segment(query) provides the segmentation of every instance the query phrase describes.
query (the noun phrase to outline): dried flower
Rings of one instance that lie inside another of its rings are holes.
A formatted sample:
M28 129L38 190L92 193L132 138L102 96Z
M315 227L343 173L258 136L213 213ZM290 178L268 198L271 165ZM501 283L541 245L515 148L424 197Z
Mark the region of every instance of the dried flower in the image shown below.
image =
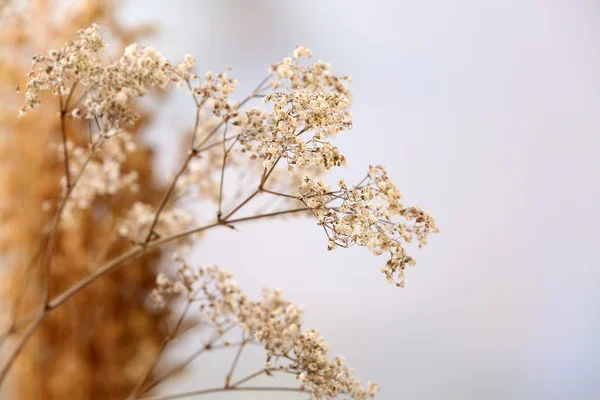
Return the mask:
M328 249L338 247L347 247L356 244L367 247L377 255L388 253L390 257L382 271L389 282L395 282L397 286L404 286L404 270L407 265L414 265L416 261L406 253L403 243L410 243L415 237L419 243L419 247L423 247L427 242L429 234L439 232L434 219L430 214L416 206L406 207L400 202L401 195L398 189L391 181L382 166L370 166L368 176L358 185L348 189L344 181L339 181L339 190L332 190L322 182L314 182L310 177L306 176L300 188L303 200L316 216L319 224L324 227L329 240Z
M155 50L135 44L128 45L117 61L105 62L101 52L105 46L96 25L78 31L78 39L34 58L22 115L48 101L46 92L58 97L61 144L52 146L52 158L64 167L61 196L57 202L55 223L50 229L50 237L71 232L85 215L92 219L106 217L117 242L133 245L60 293L59 299L73 295L129 259L170 242L190 244L194 234L217 227L236 228L236 224L274 216L311 211L328 236L328 250L359 244L378 254L390 254L383 271L388 281L404 286L404 267L416 263L403 246L414 240L424 247L430 234L438 232L433 216L416 206L404 207L399 191L381 166L371 166L365 179L351 188L341 179L336 190L308 175L298 182L297 170L320 174L346 164L346 158L331 141L339 132L351 129L349 77L333 74L330 65L321 61L306 65L301 60L312 56L310 49L299 45L291 56L271 66L269 76L241 103L230 100L238 81L227 74L207 72L202 79L190 71L196 65L193 56L185 55L181 64L173 64ZM177 271L158 274L150 299L155 308L169 314L174 308L170 300L182 299L186 305L173 330L166 321L167 344L177 337L192 305L201 315L202 322L213 330L214 337L202 346L202 351L211 351L218 340L224 348L239 347L238 353L220 391L230 390L260 374L293 373L301 385L298 389L318 399L346 398L364 400L374 396L379 388L372 381L362 386L342 357L329 358L329 346L317 330L303 327L303 309L283 297L282 291L266 289L257 301L250 300L240 289L229 272L213 265L195 269L176 255ZM190 89L196 116L186 157L158 203L136 197L144 178L133 168L126 167L137 154L137 145L131 132L139 116L133 102L153 89L166 89L172 84ZM263 346L267 358L258 373L237 383L230 381L243 347L250 342ZM232 217L255 197L276 196L287 205L292 202L304 204L304 208L284 208L274 212ZM213 222L200 227L182 204L191 193L218 205ZM233 167L239 175L254 177L249 196L237 196L246 185L240 183L233 207L225 204L225 179ZM269 108L242 109L246 102L260 96ZM144 391L153 366L131 392L130 399ZM239 343L224 339L225 333L237 326L243 335ZM56 272L51 249L44 263L46 276ZM36 327L47 317L50 301L45 295ZM298 184L300 192L291 194L271 189L274 183L285 188ZM120 196L131 195L126 206L116 208ZM87 135L69 129L88 125ZM75 239L61 241L69 247L79 242ZM287 166L283 172L275 170L281 161ZM48 208L48 198L38 208Z
M378 386L370 381L365 389L354 376L353 369L346 367L343 357L329 359L328 352L329 346L316 329L303 329L303 310L284 298L280 290L265 290L258 301L251 301L240 290L230 273L213 265L194 270L179 259L180 264L176 280L172 280L160 274L157 279L157 287L152 294L153 303L158 307L166 306L167 300L180 295L187 301L198 303L201 315L219 331L233 322L263 346L269 360L263 365L266 372L282 371L296 374L298 380L317 399L328 399L346 397L355 400L363 400L374 397L378 390ZM230 342L226 341L225 346L231 346Z
M77 29L97 21L114 40L111 50L119 51L119 43L135 39L140 27L128 29L114 24L112 1L82 0L69 3L69 12L58 12L66 4L56 1L15 1L0 10L0 79L2 110L0 114L0 163L2 171L0 175L0 247L2 251L2 287L0 291L0 324L1 370L23 331L4 337L10 323L21 320L40 305L45 279L49 278L52 297L94 271L96 267L131 248L130 242L117 238L114 216L123 214L134 201L158 202L161 188L152 178L155 165L149 147L139 140L140 123L127 131L127 140L119 134L98 147L80 181L73 188L72 196L63 213L49 277L43 271L48 232L64 194L64 162L60 145L59 100L52 96L51 90L39 92L40 108L19 119L16 112L25 95L12 92L16 82L24 93L27 89L26 77L31 63L31 55L72 38ZM145 298L151 290L160 253L158 249L153 252L128 261L128 267L115 271L80 293L64 307L58 307L46 316L20 353L1 388L2 395L11 399L69 399L108 400L126 398L149 363L154 359L165 336L161 323L161 314L148 308ZM72 119L70 111L65 117L71 175L88 156L88 120ZM131 173L136 175L137 193L118 183ZM78 92L71 97L72 107L82 93L84 87L78 84ZM108 195L108 189L119 185L116 195ZM3 11L14 6L15 13L7 16ZM117 179L110 178L116 169L120 172ZM73 86L70 80L63 85L69 90ZM142 113L142 121L147 119L147 113ZM87 208L80 208L87 200Z

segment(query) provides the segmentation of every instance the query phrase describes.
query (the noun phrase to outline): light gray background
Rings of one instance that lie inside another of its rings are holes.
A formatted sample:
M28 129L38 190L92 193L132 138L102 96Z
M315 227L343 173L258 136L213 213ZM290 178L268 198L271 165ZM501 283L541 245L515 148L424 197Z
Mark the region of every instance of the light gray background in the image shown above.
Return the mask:
M262 78L269 64L288 55L298 43L308 45L316 58L331 62L336 70L354 77L354 128L337 142L350 161L344 176L360 178L370 163L383 163L409 203L417 202L436 216L442 230L418 256L418 266L409 270L404 291L386 284L378 270L385 261L360 248L326 252L326 239L311 220L240 225L240 233L221 231L210 234L192 254L195 263L217 263L234 271L241 286L255 296L263 285L281 287L291 299L307 307L307 326L318 327L333 346L332 354L343 353L362 380L376 380L381 386L380 399L594 399L600 397L600 315L599 274L596 257L598 235L600 92L599 4L594 1L272 1L196 1L128 0L124 10L128 22L155 21L162 35L145 41L175 60L188 52L198 59L198 71L234 69L230 74L240 79L240 98ZM174 104L162 110L151 140L160 145L161 164L172 169L181 130L194 122L187 98L176 95ZM186 377L168 389L179 391L209 386L225 372L231 356L202 359ZM280 398L276 396L228 394L214 398ZM194 337L186 343L188 352L198 342ZM262 361L257 355L242 370Z

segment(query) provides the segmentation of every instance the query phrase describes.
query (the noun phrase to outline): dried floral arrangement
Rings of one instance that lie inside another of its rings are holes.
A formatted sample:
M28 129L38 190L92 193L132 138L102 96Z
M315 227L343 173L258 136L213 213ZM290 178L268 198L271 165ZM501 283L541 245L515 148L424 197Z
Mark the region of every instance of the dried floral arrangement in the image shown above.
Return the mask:
M381 270L388 282L403 287L405 267L416 262L404 249L410 241L424 247L430 234L438 231L433 216L416 206L404 206L400 192L380 165L370 166L363 180L350 185L342 180L331 186L324 182L327 171L346 165L346 158L330 140L352 127L350 77L334 73L329 63L311 61L311 50L299 45L290 56L270 66L263 80L239 103L232 99L237 81L226 73L196 75L194 58L188 54L175 64L151 48L129 43L118 58L108 58L102 28L92 22L105 12L100 2L95 12L78 17L77 24L90 23L57 48L36 55L23 88L25 99L19 118L3 116L9 128L3 184L31 208L30 223L22 226L20 205L2 204L2 249L9 256L13 283L27 270L32 271L26 280L29 291L14 290L7 295L27 298L13 312L2 310L8 316L2 336L1 384L14 366L17 381L28 382L33 368L38 377L52 369L56 381L48 380L42 398L89 398L168 399L231 391L292 391L318 399L347 398L358 400L374 397L379 387L371 381L362 386L342 357L330 358L327 344L317 330L303 326L303 310L284 297L281 291L266 289L256 301L244 294L228 271L213 265L190 267L184 255L202 235L214 229L234 229L237 225L286 216L309 216L319 228L329 249L359 245L388 258ZM174 86L187 92L195 117L178 170L162 192L152 181L153 165L150 151L137 140L142 114L134 104L139 98ZM238 349L222 384L191 392L152 396L152 390L204 353L222 348ZM86 340L79 337L86 326L86 304L106 298L111 308L118 307L133 313L115 320L112 332L94 333L94 323ZM165 368L160 365L168 345L199 325L210 334L199 350ZM252 345L263 348L266 361L252 374L235 380L236 368L245 348ZM112 357L104 377L86 370L81 360L88 359L104 335L113 335L112 347L91 357ZM251 386L255 377L294 374L298 383L293 386ZM56 350L48 337L62 324L71 325L73 337ZM60 383L60 374L80 374L79 393ZM189 209L198 203L211 204L214 211L208 219L198 217ZM154 266L164 251L175 254L159 274ZM112 23L105 28L121 39L133 39ZM264 211L250 207L263 198L275 209ZM236 191L227 190L227 181L243 182ZM234 330L243 336L238 342L227 339ZM27 171L22 176L9 173L10 168ZM41 351L59 354L39 360ZM24 147L32 156L14 153ZM48 368L60 362L62 356L64 368ZM123 284L134 289L123 295ZM97 293L84 301L86 291ZM144 297L149 298L152 307L144 305ZM13 67L11 77L21 72Z

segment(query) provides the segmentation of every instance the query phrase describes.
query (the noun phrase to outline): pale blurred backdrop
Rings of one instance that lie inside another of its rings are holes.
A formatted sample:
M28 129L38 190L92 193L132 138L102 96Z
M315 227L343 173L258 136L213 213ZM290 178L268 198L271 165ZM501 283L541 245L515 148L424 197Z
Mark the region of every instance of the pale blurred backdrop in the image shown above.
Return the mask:
M600 399L600 276L597 259L600 190L598 184L600 133L600 5L595 1L308 1L201 1L127 0L123 13L128 22L155 22L161 35L144 41L174 60L189 52L197 58L197 71L234 69L229 73L239 79L239 99L265 76L267 65L290 54L298 43L312 48L314 57L331 62L335 70L353 76L354 128L336 142L350 161L343 175L359 179L370 163L383 163L409 203L416 202L435 216L442 231L417 253L418 265L408 271L405 290L387 284L379 270L386 259L374 257L364 248L326 252L326 238L311 219L239 225L240 232L215 231L199 244L190 257L197 264L216 263L233 271L242 287L255 296L263 286L281 287L290 299L305 306L307 326L317 327L334 346L331 355L343 354L362 380L375 380L381 385L380 399ZM150 140L160 146L161 163L171 171L178 162L173 156L183 130L193 124L193 111L184 95L176 94L173 103L160 112ZM221 380L231 361L230 357L201 357L186 377L170 385L169 391L193 390ZM302 396L225 393L213 398L292 399ZM257 353L239 372L262 360ZM193 336L185 344L190 350L197 341Z

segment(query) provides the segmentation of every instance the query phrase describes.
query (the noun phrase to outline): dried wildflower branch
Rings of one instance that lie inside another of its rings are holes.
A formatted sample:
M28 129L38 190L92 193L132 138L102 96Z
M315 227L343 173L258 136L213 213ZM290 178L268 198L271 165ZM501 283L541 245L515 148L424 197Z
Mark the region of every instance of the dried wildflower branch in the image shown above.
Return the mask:
M110 15L118 10L114 0L77 0L66 7L58 0L27 0L9 5L0 15L0 96L4 111L0 116L0 129L3 134L0 149L2 199L0 203L0 245L3 263L0 293L0 333L3 337L1 369L26 327L25 321L30 322L41 302L43 282L42 270L49 233L55 212L64 194L65 187L63 153L59 115L60 105L58 96L43 95L43 107L21 119L12 110L18 109L22 95L14 92L15 87L25 88L32 55L50 48L58 48L73 36L77 29L98 21L112 39L108 57L116 56L123 45L139 39L140 28L124 29ZM48 399L71 398L108 399L123 398L162 341L159 315L146 308L143 295L153 280L160 250L129 263L129 268L118 271L105 278L74 301L47 316L20 353L9 375L11 384L1 388L4 395L15 399L41 398ZM123 175L128 171L139 173L139 191L123 190L117 194L94 194L93 202L83 208L70 206L79 202L83 189L95 189L93 184L108 176L111 168L99 169L106 154L106 148L94 157L69 207L74 213L64 212L51 269L51 295L57 294L102 263L126 250L131 245L114 234L118 217L136 201L156 203L159 185L151 179L154 167L150 148L139 140L139 135L150 115L142 111L140 123L128 131L139 148L128 154L121 170ZM78 84L65 119L70 175L73 180L90 147L88 135L90 123L94 129L93 136L99 131L93 120L77 120L72 117L75 102L87 89ZM30 260L39 247L44 249L30 268ZM17 303L21 304L16 313L11 313L10 308ZM5 341L4 331L11 333ZM82 147L81 157L75 154ZM73 86L70 80L65 88Z
M17 356L47 315L104 275L139 256L168 245L186 247L197 234L222 226L234 229L239 223L298 213L312 214L327 235L330 249L361 244L377 254L390 253L384 272L388 281L404 286L404 266L414 264L414 259L406 254L403 244L416 238L423 247L429 234L438 231L433 217L416 206L406 207L400 203L400 193L381 166L371 167L366 178L350 188L341 180L335 190L307 175L300 179L298 172L322 173L347 164L346 158L330 139L351 127L349 77L332 74L330 65L320 61L306 65L301 59L311 57L311 51L300 45L293 56L271 66L268 76L240 103L229 100L238 82L224 73L208 73L201 78L192 72L196 61L187 54L182 64L172 64L153 49L130 44L119 59L106 63L100 53L105 46L95 26L78 31L78 39L67 43L59 50L36 56L29 78L23 114L42 105L44 91L59 98L64 172L62 197L51 228L44 260L44 293L39 308L12 324L10 332L26 327L0 373L1 384ZM344 398L363 400L374 397L378 389L372 382L363 387L341 357L328 358L328 345L316 330L302 328L302 309L285 299L280 291L265 290L261 298L252 302L239 288L229 272L213 266L194 269L180 259L175 280L160 274L151 297L156 308L163 309L176 297L186 302L172 329L166 321L166 339L129 394L129 400L139 398L206 352L221 348L238 347L231 366L224 375L224 386L168 396L149 397L156 400L240 390L279 390L309 393L317 399ZM123 176L120 168L134 147L127 132L139 117L131 102L154 89L165 89L172 85L188 87L196 110L188 151L156 207L137 201L119 218L118 234L133 245L52 297L50 291L50 275L57 233L78 210L86 209L92 201L113 196L122 190L138 190L136 171ZM181 329L191 309L199 310L203 323L213 330L213 337L198 350L158 378L152 376L169 344L187 330ZM195 189L216 205L216 221L200 224L180 205L186 194ZM253 342L263 347L268 361L255 372L234 382L233 377L245 347ZM235 196L232 207L225 207L227 171L237 167L254 179L248 194ZM240 386L258 377L280 373L294 374L301 385L297 388L259 387ZM65 118L88 120L90 149L75 146L67 140ZM270 212L255 211L248 216L233 218L251 202L263 197L278 198L287 206ZM224 341L224 335L234 327L242 331L242 340L236 344ZM271 110L254 107L244 111L245 104L260 96ZM76 87L84 91L71 106ZM288 207L293 200L298 206ZM97 132L91 130L93 120Z
M256 92L260 90L266 80L261 81L257 87L237 106L228 104L226 100L229 94L233 92L233 87L238 83L224 74L219 74L217 78L221 83L224 88L219 85L213 85L212 78L212 74L208 73L205 78L206 82L194 89L191 85L190 78L195 78L195 75L186 75L185 81L192 94L192 97L196 106L196 117L194 126L192 132L191 148L180 169L172 180L160 203L148 230L144 243L147 244L153 234L162 212L177 185L179 179L186 171L191 160L202 152L202 146L225 124L223 144L224 143L227 130L227 122L230 117L227 113L222 121L203 138L198 146L198 148L194 147L198 130L200 118L200 112L202 108L215 92L221 96L212 98L217 102L213 107L217 116L221 107L227 108L230 112L243 105L256 96ZM189 68L193 67L195 62L187 55L186 67ZM224 173L225 163L224 159L222 169ZM219 202L219 212L220 214L221 199ZM202 96L200 101L196 96Z
M327 352L329 345L325 343L317 331L313 329L302 329L302 318L303 310L284 298L280 291L265 290L262 297L257 301L250 300L240 289L230 273L215 266L210 266L194 269L178 258L179 265L175 280L159 274L156 288L152 294L152 300L156 307L163 308L173 299L182 298L190 303L190 299L199 300L196 304L201 316L208 326L212 326L218 338L234 324L242 330L243 338L232 363L224 379L223 391L247 387L242 385L264 374L272 376L277 373L293 373L301 385L296 391L310 393L317 398L339 398L346 397L355 400L363 400L373 397L378 389L376 384L368 383L366 388L361 387L360 383L353 375L353 370L344 366L344 361L340 356L332 361L328 359ZM263 346L268 361L257 371L232 383L233 374L247 342L245 335ZM203 393L201 390L175 396L187 396ZM208 345L205 350L212 350ZM277 386L269 389L276 390Z
M299 209L285 210L273 213L261 214L243 218L235 219L226 219L204 226L177 233L170 236L160 238L143 245L137 245L125 253L98 268L91 274L82 279L61 293L49 300L45 306L41 306L39 311L24 317L22 321L18 321L15 325L29 324L27 328L20 338L15 350L11 354L8 360L0 370L0 383L2 382L20 351L24 345L48 313L60 306L76 294L95 281L109 272L134 258L139 256L155 248L188 236L220 226L230 226L233 224L299 212L308 211L308 207ZM8 333L13 333L15 329L11 329ZM237 212L241 207L236 207Z

